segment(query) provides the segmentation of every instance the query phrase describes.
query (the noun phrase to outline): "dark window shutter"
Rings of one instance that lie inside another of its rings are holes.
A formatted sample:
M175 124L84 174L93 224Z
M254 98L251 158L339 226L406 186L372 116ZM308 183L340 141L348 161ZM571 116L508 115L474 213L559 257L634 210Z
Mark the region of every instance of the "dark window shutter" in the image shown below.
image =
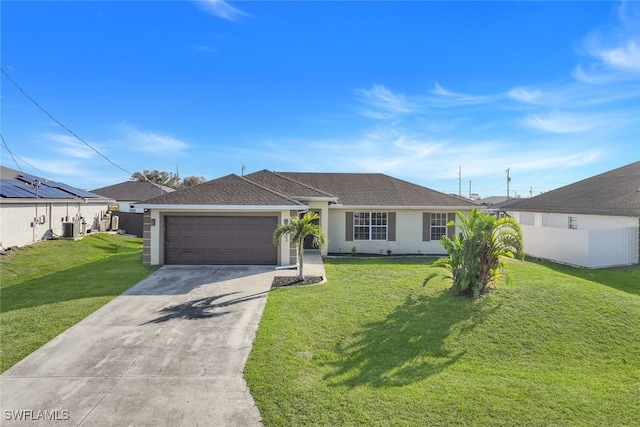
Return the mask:
M447 236L451 239L453 239L455 235L455 226L450 226L448 227L447 228ZM450 221L455 221L456 215L455 213L447 213L447 223L452 222Z
M422 235L422 241L430 241L431 239L430 224L431 226L431 213L426 212L424 213L423 214Z
M388 212L387 215L387 240L390 241L396 241L396 212Z
M345 241L353 241L353 212L346 212L345 235Z

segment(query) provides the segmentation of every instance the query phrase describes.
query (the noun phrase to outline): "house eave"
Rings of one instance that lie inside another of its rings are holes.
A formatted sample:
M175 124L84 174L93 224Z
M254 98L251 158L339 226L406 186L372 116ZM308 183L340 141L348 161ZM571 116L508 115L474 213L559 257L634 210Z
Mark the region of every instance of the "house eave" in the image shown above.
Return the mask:
M0 198L0 204L57 204L74 203L89 204L91 203L108 204L116 201L114 199L102 198L67 198L63 199L47 198Z
M419 210L423 211L436 210L445 210L449 212L454 211L464 211L473 209L474 206L401 206L379 205L348 205L335 204L329 205L329 209L340 209L363 210L361 209L370 210Z
M159 204L146 204L142 203L133 205L137 208L142 208L146 210L181 211L267 211L272 212L290 210L305 210L309 208L304 205L193 205Z
M337 197L317 197L295 196L291 196L290 198L296 201L301 202L322 202L337 203L338 199Z

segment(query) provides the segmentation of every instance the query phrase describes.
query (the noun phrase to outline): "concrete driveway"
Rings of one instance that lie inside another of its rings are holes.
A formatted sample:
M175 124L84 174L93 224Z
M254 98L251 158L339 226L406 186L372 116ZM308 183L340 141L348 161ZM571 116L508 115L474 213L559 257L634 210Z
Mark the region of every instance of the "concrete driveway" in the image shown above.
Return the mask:
M243 378L243 372L274 275L273 267L251 266L164 266L117 298L51 341L0 376L1 425L111 426L261 426L261 418Z

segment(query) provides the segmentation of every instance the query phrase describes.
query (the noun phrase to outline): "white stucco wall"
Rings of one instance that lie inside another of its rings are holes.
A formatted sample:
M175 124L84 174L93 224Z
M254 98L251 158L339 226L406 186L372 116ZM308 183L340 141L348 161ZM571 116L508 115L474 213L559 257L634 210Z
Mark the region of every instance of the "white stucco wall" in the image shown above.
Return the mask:
M63 222L70 221L80 217L84 218L87 223L87 229L97 229L98 224L96 220L106 213L109 205L108 201L70 202L51 201L33 202L16 202L12 200L1 200L0 205L0 245L4 247L21 246L54 237L63 235Z
M638 244L639 237L638 218L632 217L603 216L593 215L536 213L528 212L509 212L512 216L521 222L525 252L529 255L583 267L594 268L623 265L628 265L638 263ZM569 229L569 216L576 218L575 224L578 229Z
M394 254L428 254L443 255L447 253L439 241L422 241L423 215L426 210L413 209L399 210L384 210L376 209L363 211L382 212L396 212L396 241L383 241L375 240L367 241L359 240L347 241L345 236L346 230L346 212L359 211L352 209L329 209L329 241L328 252L347 253L351 252L354 246L359 253L385 254L388 249ZM428 212L451 212L444 210L429 209Z

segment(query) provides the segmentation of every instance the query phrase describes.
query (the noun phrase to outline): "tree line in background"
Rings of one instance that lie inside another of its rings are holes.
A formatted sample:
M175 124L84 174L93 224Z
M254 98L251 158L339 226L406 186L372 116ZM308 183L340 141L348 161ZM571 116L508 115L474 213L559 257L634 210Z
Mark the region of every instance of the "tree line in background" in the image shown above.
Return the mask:
M181 179L178 173L176 173L154 170L153 171L145 170L142 172L136 172L131 175L131 180L144 182L145 181L169 187L177 190L194 186L206 182L206 178L202 176L188 176Z

